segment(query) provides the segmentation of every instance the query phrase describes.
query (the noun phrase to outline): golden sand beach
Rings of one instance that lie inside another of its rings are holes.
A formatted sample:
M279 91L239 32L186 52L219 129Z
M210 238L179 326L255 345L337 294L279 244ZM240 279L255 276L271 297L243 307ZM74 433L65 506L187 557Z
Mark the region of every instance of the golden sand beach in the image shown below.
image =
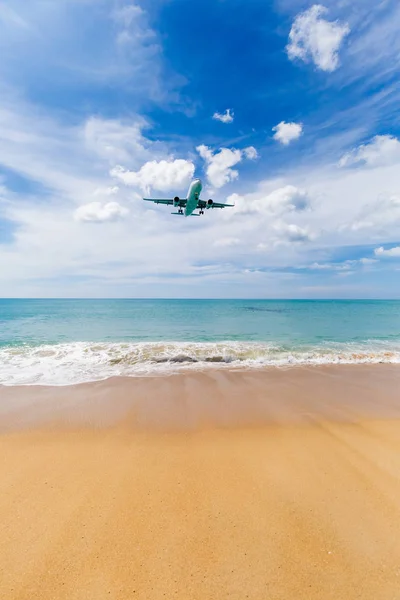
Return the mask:
M234 372L218 370L165 377L117 379L71 387L0 387L0 599L11 600L196 599L309 600L395 600L400 597L400 368L392 365L297 368Z

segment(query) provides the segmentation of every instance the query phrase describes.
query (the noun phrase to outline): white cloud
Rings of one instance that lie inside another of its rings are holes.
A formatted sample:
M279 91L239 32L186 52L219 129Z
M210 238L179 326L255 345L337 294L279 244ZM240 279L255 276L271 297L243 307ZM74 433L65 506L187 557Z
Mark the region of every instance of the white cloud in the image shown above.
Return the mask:
M279 234L279 238L285 242L302 243L309 242L316 238L316 234L310 231L309 227L302 227L298 225L294 224L288 224L283 222L279 222L274 224L273 229Z
M353 221L343 227L343 229L349 229L356 232L365 229L374 229L378 231L387 225L393 223L400 223L400 196L396 194L381 194L378 200L364 206L360 212Z
M238 238L232 237L228 237L226 238L221 238L215 241L213 245L216 247L231 247L236 246L240 244L240 240Z
M218 120L224 123L232 123L234 119L234 114L235 113L231 112L231 109L227 109L225 113L220 114L222 113L215 112L213 116L213 120Z
M382 166L400 163L400 140L394 136L388 135L377 135L369 143L361 145L342 157L339 162L339 167L349 167L360 164L370 167Z
M214 154L206 145L201 145L196 148L202 158L206 161L207 165L206 171L209 182L216 188L220 188L229 182L238 178L238 171L231 168L242 160L242 153L240 150L223 148L218 152Z
M112 15L114 19L117 23L121 23L125 28L129 28L136 19L144 14L143 9L139 6L135 4L128 4L118 8L114 11Z
M146 13L140 6L133 4L126 4L113 11L112 16L117 25L116 38L117 45L122 50L126 51L127 56L136 49L139 40L144 41L147 43L152 43L154 51L158 50L156 43L156 35L153 30L146 26Z
M104 222L117 220L127 215L129 211L117 202L110 202L103 204L97 201L95 201L88 204L80 206L79 208L75 210L74 215L75 220L86 222Z
M292 141L296 140L301 136L303 131L303 127L302 123L296 123L292 122L286 123L285 121L281 121L277 126L273 127L273 131L275 131L273 138L277 141L284 145L288 145Z
M109 186L102 188L98 188L93 192L93 196L112 196L116 195L119 191L119 187L117 186Z
M310 266L306 267L311 270L347 270L351 268L351 266L345 263L345 264L326 263L322 263L314 262L316 263L312 263Z
M313 270L318 270L343 271L352 271L357 265L370 266L378 262L376 259L368 258L360 258L362 259L351 260L347 260L341 263L320 263L316 262L307 267L308 269Z
M241 162L243 158L255 159L257 156L257 152L255 148L251 146L243 150L235 149L222 148L217 152L213 153L211 149L204 145L200 145L196 149L207 164L206 171L207 177L211 185L217 189L222 187L226 184L237 179L239 175L237 170L231 168Z
M151 189L162 191L174 191L189 183L193 177L195 168L191 161L183 159L151 161L146 163L137 171L129 171L121 166L117 166L111 170L110 174L121 181L126 185L140 188L146 192Z
M289 43L287 48L288 55L291 60L300 59L306 62L312 60L317 67L324 71L331 72L337 69L339 65L339 60L338 53L341 45L344 39L349 33L350 29L347 23L342 24L337 21L332 22L325 20L322 16L328 11L324 6L316 4L302 13L298 14L293 23L289 36Z
M251 160L256 160L254 159L258 158L258 154L257 149L252 146L248 146L250 147L246 147L243 151L246 157L247 158Z
M292 185L287 185L267 193L260 192L241 196L235 193L228 197L228 201L235 204L234 212L238 213L259 213L280 215L287 212L298 211L302 211L310 207L310 199L307 192Z
M269 249L269 246L263 242L262 242L258 244L257 245L257 249L262 251L265 250Z
M143 131L149 124L142 118L138 117L134 120L127 121L113 120L108 120L96 117L90 117L85 124L83 132L83 140L88 150L93 151L101 157L106 159L113 164L117 161L131 161L133 157L137 160L149 156L148 147L150 145L143 135Z
M380 247L375 249L374 252L376 256L383 257L400 257L400 246L396 247L394 247L390 249L385 250L384 247Z

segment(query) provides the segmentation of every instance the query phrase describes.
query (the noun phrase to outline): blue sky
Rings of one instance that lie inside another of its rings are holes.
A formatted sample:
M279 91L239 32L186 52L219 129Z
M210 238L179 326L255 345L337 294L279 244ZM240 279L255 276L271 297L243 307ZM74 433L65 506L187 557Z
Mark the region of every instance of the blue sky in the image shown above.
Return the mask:
M400 297L400 4L392 0L325 0L322 5L300 0L143 0L136 2L125 0L0 0L0 296L45 297L272 297L307 298ZM141 196L184 197L192 176L202 177L205 198L235 202L235 209L208 212L200 220L172 217L168 208L146 205Z

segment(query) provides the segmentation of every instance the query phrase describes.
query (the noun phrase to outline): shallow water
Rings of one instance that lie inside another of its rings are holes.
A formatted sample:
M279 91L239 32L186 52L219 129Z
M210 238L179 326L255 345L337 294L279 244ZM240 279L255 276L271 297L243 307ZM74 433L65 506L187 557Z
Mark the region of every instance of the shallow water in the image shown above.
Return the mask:
M270 365L400 362L400 301L323 301L197 300L0 300L0 383L7 385L24 384L65 384L102 379L115 375L140 375L174 372L178 370L236 366L259 367Z

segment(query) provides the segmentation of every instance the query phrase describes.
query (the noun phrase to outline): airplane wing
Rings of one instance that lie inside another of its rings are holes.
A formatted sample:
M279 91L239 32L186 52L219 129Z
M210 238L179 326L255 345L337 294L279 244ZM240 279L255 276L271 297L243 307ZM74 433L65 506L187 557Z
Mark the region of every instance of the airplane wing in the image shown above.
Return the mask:
M199 199L197 208L203 209L208 208L219 208L221 209L227 207L232 207L235 205L233 204L228 204L220 203L212 201L212 203L208 203L211 201L200 200Z
M147 198L143 198L144 201L147 201L152 202L156 204L169 205L174 205L174 200L172 199L159 199ZM175 206L184 207L186 206L187 199L179 199L179 203L175 203Z

